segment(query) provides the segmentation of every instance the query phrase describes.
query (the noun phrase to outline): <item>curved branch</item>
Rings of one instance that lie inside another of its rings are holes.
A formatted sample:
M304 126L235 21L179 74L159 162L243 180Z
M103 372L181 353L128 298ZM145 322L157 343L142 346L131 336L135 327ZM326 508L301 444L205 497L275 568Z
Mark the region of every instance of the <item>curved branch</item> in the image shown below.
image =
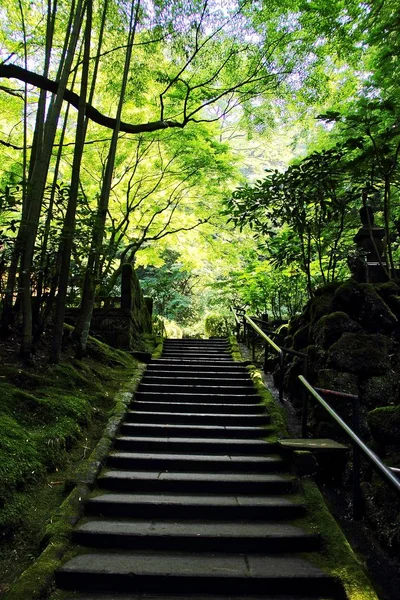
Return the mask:
M43 76L15 65L0 64L0 77L17 79L35 86L55 94L58 89L58 83ZM186 125L186 121L180 122L169 120L161 120L152 122L134 125L129 123L121 122L119 128L121 132L136 134L143 132L150 132L170 128L182 128ZM86 106L85 115L93 121L101 125L114 130L116 126L116 119L107 116L101 113L91 105L87 103ZM66 88L63 99L76 108L79 106L79 95Z

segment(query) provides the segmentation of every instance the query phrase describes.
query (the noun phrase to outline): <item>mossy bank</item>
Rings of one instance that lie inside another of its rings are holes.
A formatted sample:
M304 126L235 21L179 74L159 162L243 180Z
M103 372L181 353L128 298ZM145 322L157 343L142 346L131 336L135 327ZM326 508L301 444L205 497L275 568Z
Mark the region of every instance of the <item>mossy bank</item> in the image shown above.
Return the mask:
M91 337L88 346L88 355L82 360L76 360L67 350L60 365L50 365L38 354L29 366L17 360L12 353L1 352L0 410L0 595L11 588L18 575L32 563L43 547L45 530L51 519L51 514L63 501L70 490L72 473L91 453L102 433L108 418L115 408L115 396L122 383L130 380L141 371L139 363L125 352L112 349Z

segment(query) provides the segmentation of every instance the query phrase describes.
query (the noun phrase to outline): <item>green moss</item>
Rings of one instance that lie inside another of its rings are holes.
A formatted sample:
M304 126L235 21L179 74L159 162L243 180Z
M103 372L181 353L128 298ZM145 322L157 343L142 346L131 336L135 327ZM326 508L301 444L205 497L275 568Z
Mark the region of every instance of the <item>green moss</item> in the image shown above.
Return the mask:
M41 555L40 559L25 571L19 580L5 596L5 600L20 600L25 599L34 600L38 600L44 597L44 593L52 583L54 576L54 571L59 565L60 558L65 551L66 545L66 541L63 540L48 546Z
M106 426L103 436L95 446L89 457L78 465L75 474L69 478L65 478L65 474L55 474L65 480L65 489L70 489L74 486L71 492L67 497L61 492L60 499L64 496L64 500L53 514L44 531L41 531L41 548L48 546L34 564L27 568L11 589L6 598L12 600L19 598L41 598L47 596L48 590L52 583L55 569L59 566L62 558L67 550L73 527L82 515L84 502L89 495L99 470L104 462L111 446L110 432ZM128 405L145 369L145 365L138 365L133 376L128 379L126 370L124 371L126 378L118 393L108 400L112 412L108 424L115 421L119 424L125 413ZM32 514L32 508L35 504L35 500L30 499L30 506L30 517ZM69 419L63 419L64 427L68 427ZM29 496L25 493L19 495L25 499ZM131 358L128 364L133 364ZM40 533L39 528L35 537Z
M333 369L320 369L318 372L318 386L327 389L339 391L356 395L359 393L358 382L359 378L355 374L338 371Z
M370 332L391 331L397 323L397 319L372 284L360 284L350 280L343 284L336 290L333 301L333 309L336 310L346 312L349 316L362 325L364 329Z
M400 443L400 405L395 406L389 406L376 408L367 414L367 421L373 435L376 440L382 443Z
M315 322L323 316L332 312L332 296L330 293L324 294L320 293L322 294L317 296L312 300L310 307L310 316L311 322Z
M375 288L378 294L382 297L385 302L387 302L389 297L392 295L398 296L400 292L398 285L392 281L387 281L389 282L375 284Z
M321 535L324 542L320 553L312 553L305 555L309 560L337 579L341 581L344 587L348 600L379 600L377 595L365 571L364 567L357 558L343 533L328 509L315 483L308 479L301 479L301 489L307 506L308 516L301 524L311 531L318 531Z
M373 525L377 537L391 553L398 555L400 550L400 498L378 474L374 473L372 477L372 483L363 483L362 488L365 500L367 518ZM400 467L400 455L392 456L386 462L387 466Z
M114 395L123 380L127 383L139 366L127 353L111 349L91 338L89 342L89 353L83 362L70 358L59 365L40 364L40 368L20 365L5 365L0 382L0 494L0 529L3 545L0 549L2 571L7 583L13 580L19 564L12 555L13 544L19 544L15 556L20 557L22 567L26 566L23 556L25 545L35 546L34 536L26 534L27 541L18 533L29 528L36 531L30 524L36 495L42 489L51 489L53 480L64 489L63 480L59 482L59 473L71 460L80 461L93 445L91 440L99 436L114 402ZM49 500L47 511L52 504ZM44 518L40 522L42 527Z
M306 320L303 314L299 315L296 315L292 317L289 321L288 326L288 332L287 330L288 335L293 336L293 335L298 329L306 324Z
M387 372L390 365L388 351L388 339L382 335L378 334L371 335L362 333L343 333L340 339L330 347L328 355L328 366L339 371L343 371L357 374L366 377L373 375L380 375Z
M228 339L230 347L230 350L233 360L237 362L243 362L243 358L241 354L239 345L235 337L231 335Z
M364 385L362 386L361 397L362 404L366 404L369 408L373 408L393 404L394 400L395 400L398 386L398 375L390 372L387 375L372 377L365 381Z
M344 332L357 332L361 331L361 327L355 322L344 312L337 311L323 316L315 323L312 329L314 341L316 345L321 347L324 349L328 349L333 343L337 342Z
M305 325L296 331L293 336L293 348L296 350L301 350L309 345L310 341L310 325Z
M256 390L262 402L266 406L266 411L270 417L272 427L273 425L277 437L288 437L289 433L288 433L286 413L284 409L280 407L274 399L270 391L266 387L263 381L262 374L254 365L248 365L247 368Z

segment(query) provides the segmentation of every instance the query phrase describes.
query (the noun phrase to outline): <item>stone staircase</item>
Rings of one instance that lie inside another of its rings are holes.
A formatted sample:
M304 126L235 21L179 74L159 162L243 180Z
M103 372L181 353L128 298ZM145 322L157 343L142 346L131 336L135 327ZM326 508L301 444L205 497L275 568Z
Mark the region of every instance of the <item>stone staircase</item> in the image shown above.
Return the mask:
M224 340L166 340L162 357L150 362L107 465L98 480L98 489L86 506L86 519L75 529L76 554L57 571L56 580L58 587L71 593L68 599L103 600L183 600L194 597L198 600L261 599L298 600L315 599L334 600L345 597L339 584L308 561L310 553L318 553L321 542L319 534L305 531L292 522L305 514L306 508L296 495L296 480L286 462L279 454L275 442L268 440L273 431L245 367L233 361Z

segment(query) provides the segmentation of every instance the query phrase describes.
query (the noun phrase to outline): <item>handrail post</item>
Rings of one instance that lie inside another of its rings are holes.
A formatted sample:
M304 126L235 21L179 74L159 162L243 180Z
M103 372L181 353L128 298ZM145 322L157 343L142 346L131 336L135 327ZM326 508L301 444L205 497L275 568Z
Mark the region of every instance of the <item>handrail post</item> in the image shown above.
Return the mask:
M246 322L246 344L248 349L250 350L251 346L252 338L252 333L253 333L249 325Z
M353 516L354 520L360 520L364 513L364 507L360 483L361 479L360 468L360 450L357 444L353 441L352 445L353 451L353 465L352 480L353 502ZM353 399L352 419L353 429L357 436L359 435L360 426L359 403L359 397Z
M302 438L307 438L308 436L308 395L307 390L306 390L303 397L302 418L301 430L302 432Z
M243 343L246 344L247 332L247 328L246 330L247 324L244 313L242 318L243 320Z
M284 377L284 353L281 349L280 351L279 370L279 401L283 403L283 397Z
M236 320L236 336L237 342L240 342L240 324L239 320Z
M264 348L264 358L263 369L266 374L267 371L267 363L269 356L269 345L267 341L265 341Z
M303 396L302 410L301 433L302 437L306 439L308 436L308 393L306 388L302 385L302 398ZM303 374L305 379L307 379L308 373L308 358L307 354L304 358L303 369Z
M361 439L332 408L309 382L300 374L299 378L301 382L307 389L310 395L315 398L318 402L328 413L347 435L350 439L352 443L357 445L360 451L399 496L400 496L400 480L393 471L384 464L379 458ZM358 410L356 409L354 418L358 418Z

